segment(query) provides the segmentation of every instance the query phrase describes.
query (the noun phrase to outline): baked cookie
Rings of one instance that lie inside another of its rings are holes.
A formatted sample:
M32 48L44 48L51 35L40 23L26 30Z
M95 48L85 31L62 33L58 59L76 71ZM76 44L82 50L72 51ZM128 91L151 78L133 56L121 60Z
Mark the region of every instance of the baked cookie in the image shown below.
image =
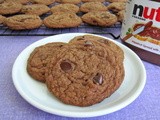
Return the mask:
M85 12L98 11L106 11L107 9L107 7L103 4L100 2L87 2L85 3L80 6L80 10L81 12Z
M62 49L56 57L52 58L51 62L48 67L46 73L46 83L47 87L51 93L64 103L79 106L89 106L100 102L111 95L112 94L118 89L122 82L124 78L124 71L123 64L112 65L114 61L110 60L115 58L114 54L106 48L102 47L101 44L95 41L82 41L78 44L68 44L68 46Z
M7 18L1 15L0 16L0 24L4 24L3 23L5 20Z
M82 1L80 0L56 0L56 2L63 3L78 4Z
M116 14L118 18L118 21L122 22L124 19L125 10L122 10L120 11Z
M2 15L13 14L17 13L21 10L22 6L22 4L13 2L5 2L1 4L0 5L0 14Z
M0 3L2 3L6 0L0 0Z
M82 0L82 2L104 2L106 0Z
M5 2L14 2L24 4L26 4L30 1L28 0L5 0Z
M29 1L36 4L40 4L49 5L55 2L55 0L31 0Z
M5 22L4 20L5 25L9 27L10 29L17 30L32 29L40 27L42 25L42 21L39 16L35 15L17 15L10 17L6 18Z
M108 2L127 2L127 0L105 0Z
M30 14L41 15L46 13L51 9L49 7L43 4L34 4L30 5L24 5L21 10L21 13Z
M59 4L52 7L51 10L52 13L59 12L71 12L75 13L79 12L79 7L73 4L65 3L67 4Z
M99 37L91 35L83 35L85 36L80 36L76 37L71 40L70 39L70 43L80 44L78 43L82 41L88 41L86 40L92 41L96 41L102 44L104 44L104 47L108 49L113 52L115 56L116 56L115 61L116 64L120 63L121 64L123 62L124 58L124 53L122 49L117 45L111 41L103 38L101 37Z
M52 57L54 57L56 51L57 51L62 47L66 44L65 43L59 42L55 42L53 43L49 43L45 45L35 48L31 54L28 59L27 66L27 71L31 77L38 81L43 82L45 82L45 70L48 63Z
M54 14L49 16L45 18L43 22L45 26L46 26L50 28L66 28L75 27L79 26L82 22L81 18L79 17L74 13L70 13L58 12L59 13L54 13Z
M114 2L112 3L107 6L108 10L110 10L114 12L118 12L125 9L126 5L126 3L124 2Z
M91 25L102 26L103 27L110 26L116 23L117 22L117 18L116 15L113 14L109 12L101 11L92 11L94 12L89 12L83 15L82 18L83 21Z

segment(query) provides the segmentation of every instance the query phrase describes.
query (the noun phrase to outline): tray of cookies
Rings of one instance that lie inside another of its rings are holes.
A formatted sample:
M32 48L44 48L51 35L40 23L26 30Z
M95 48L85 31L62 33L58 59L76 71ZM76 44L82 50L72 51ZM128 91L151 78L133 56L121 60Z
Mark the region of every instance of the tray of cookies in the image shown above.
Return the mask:
M0 35L3 36L26 36L24 35L32 36L37 35L41 36L45 36L59 34L63 33L80 32L98 34L110 34L114 39L119 38L121 26L121 23L124 17L124 13L125 5L126 0L69 0L44 0L46 1L40 0L0 0Z

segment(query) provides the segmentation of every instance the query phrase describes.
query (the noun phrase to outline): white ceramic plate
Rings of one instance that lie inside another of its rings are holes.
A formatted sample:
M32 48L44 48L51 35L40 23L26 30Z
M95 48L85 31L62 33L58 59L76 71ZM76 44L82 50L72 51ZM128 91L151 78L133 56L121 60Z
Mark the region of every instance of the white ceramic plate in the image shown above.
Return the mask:
M123 82L120 88L111 96L100 103L97 104L89 107L80 107L69 105L64 104L61 102L48 92L46 85L42 83L36 81L30 77L27 73L26 68L27 60L30 54L34 49L35 47L51 42L67 42L75 36L83 35L86 33L71 33L69 34L65 34L57 35L45 38L36 42L32 44L22 51L18 57L17 58L13 66L12 72L12 76L14 84L17 90L22 97L31 104L36 107L44 111L54 114L62 116L75 117L91 117L98 116L111 113L115 111L119 110L123 108L135 100L140 94L144 87L146 80L146 72L144 67L141 61L137 55L128 48L123 45L108 38L106 38L114 42L120 46L123 50L125 55L124 65L125 69L125 77Z

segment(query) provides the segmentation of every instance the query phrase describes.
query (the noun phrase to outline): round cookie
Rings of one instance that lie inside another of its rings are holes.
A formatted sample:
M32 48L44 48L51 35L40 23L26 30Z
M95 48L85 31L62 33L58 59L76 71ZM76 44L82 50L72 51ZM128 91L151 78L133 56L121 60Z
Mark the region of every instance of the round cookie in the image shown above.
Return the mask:
M114 24L117 22L117 18L116 15L113 14L109 12L101 11L92 11L94 12L89 12L83 15L82 18L83 21L91 25L100 26L104 27L113 25Z
M71 12L75 13L79 12L79 7L73 4L65 3L67 4L59 4L52 7L51 10L52 13L59 12Z
M45 82L45 70L47 65L50 60L55 54L59 49L65 45L65 43L59 42L55 42L53 43L49 43L39 47L35 48L28 59L27 64L27 71L31 77L38 81L43 82Z
M82 2L104 2L106 0L82 0Z
M70 44L62 49L56 57L52 58L51 63L50 63L46 72L46 83L47 87L51 93L64 103L79 106L89 106L100 102L111 95L112 94L118 89L122 82L124 78L124 71L123 64L121 64L113 65L113 61L110 59L114 59L114 54L110 51L108 51L97 42L95 41L81 41L81 43L77 44Z
M0 24L3 24L6 18L7 17L5 17L1 15L0 16Z
M56 2L62 3L66 4L64 3L77 4L78 4L82 1L80 0L56 0Z
M71 40L70 39L70 43L74 43L79 44L79 42L88 40L91 41L96 41L105 45L104 48L106 48L113 52L116 57L115 60L117 61L115 62L116 64L120 63L121 64L123 62L124 58L124 53L122 49L117 45L111 41L103 38L101 37L94 36L90 35L83 35L85 36L80 36L76 37Z
M107 9L107 7L103 4L100 2L87 2L85 3L80 6L80 10L81 12L85 12L98 11L106 11Z
M21 10L22 6L22 4L13 2L5 2L1 4L0 5L0 14L3 15L13 14L17 13Z
M34 4L30 5L26 5L22 6L21 13L29 14L33 14L32 15L34 14L37 15L41 15L46 13L51 9L49 7L43 4Z
M43 22L45 26L46 26L50 28L67 28L79 26L82 22L81 18L79 17L74 13L70 13L58 12L59 13L54 13L54 14L49 16L45 18Z
M125 9L126 5L126 3L124 2L114 2L112 3L107 6L108 10L110 10L114 12L118 12Z
M31 0L29 1L36 4L40 4L49 5L55 2L55 0Z
M9 27L10 29L17 30L32 29L40 27L42 25L42 21L39 16L35 15L14 15L16 16L6 18L5 23L5 25Z
M5 2L13 2L17 3L26 4L30 1L28 0L5 0Z

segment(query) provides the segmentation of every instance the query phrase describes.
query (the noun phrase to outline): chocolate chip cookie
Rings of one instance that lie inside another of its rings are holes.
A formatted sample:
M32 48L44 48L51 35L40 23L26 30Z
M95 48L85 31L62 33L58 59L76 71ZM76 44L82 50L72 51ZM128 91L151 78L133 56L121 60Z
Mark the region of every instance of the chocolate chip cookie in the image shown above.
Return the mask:
M29 1L36 4L40 4L49 5L55 2L55 0L31 0Z
M9 27L10 29L17 30L32 29L40 27L42 25L42 21L39 16L35 15L17 15L10 17L6 18L5 22L4 20L5 25Z
M127 0L105 0L108 2L127 2Z
M28 0L5 0L5 2L13 2L17 3L26 4L30 1Z
M65 47L61 49L61 50L57 56L52 58L52 59L48 65L49 65L46 72L46 83L47 87L51 93L64 103L79 106L89 106L100 102L111 95L112 94L118 89L122 82L124 78L124 71L123 64L114 64L115 55L108 49L102 46L104 45L98 42L86 40L87 41L82 41L78 44L74 44L70 43Z
M21 13L29 14L33 14L32 15L34 14L37 15L41 15L46 13L51 9L49 7L43 4L34 4L30 5L24 5L21 10Z
M114 2L112 3L107 6L108 10L110 10L114 12L118 12L125 9L126 5L126 3L124 2Z
M17 13L21 10L22 6L22 4L13 2L5 2L1 4L0 5L0 14L3 15L13 14Z
M51 10L52 13L59 12L71 12L75 13L79 12L79 7L73 4L65 3L67 4L59 4L52 7Z
M123 62L124 58L124 53L122 49L117 45L111 41L103 38L101 37L99 37L91 35L83 35L85 36L80 36L73 38L70 42L70 43L74 43L79 44L79 42L88 40L89 41L96 41L105 45L105 46L103 47L108 49L112 52L113 52L116 57L115 60L115 64L121 63L120 64Z
M65 43L60 42L56 42L54 43L49 43L45 45L35 48L31 54L28 60L27 67L27 71L31 77L32 77L36 80L41 82L45 82L45 70L47 65L50 60L55 54L55 52L59 50L59 49L65 45Z
M92 11L94 12L89 12L83 15L82 18L83 21L91 25L100 26L104 27L113 25L117 22L117 18L116 15L113 14L109 12L101 11Z
M82 22L81 18L79 17L74 13L68 12L69 13L59 12L57 13L53 13L55 14L48 16L50 17L46 17L43 22L44 22L44 25L50 28L67 28L79 26Z
M122 22L124 19L125 10L122 10L120 11L116 14L118 18L118 21Z
M107 7L103 4L100 2L87 2L85 3L80 6L80 10L81 12L85 12L98 11L106 11L107 9Z
M63 3L78 4L82 1L80 0L56 0L56 2Z

